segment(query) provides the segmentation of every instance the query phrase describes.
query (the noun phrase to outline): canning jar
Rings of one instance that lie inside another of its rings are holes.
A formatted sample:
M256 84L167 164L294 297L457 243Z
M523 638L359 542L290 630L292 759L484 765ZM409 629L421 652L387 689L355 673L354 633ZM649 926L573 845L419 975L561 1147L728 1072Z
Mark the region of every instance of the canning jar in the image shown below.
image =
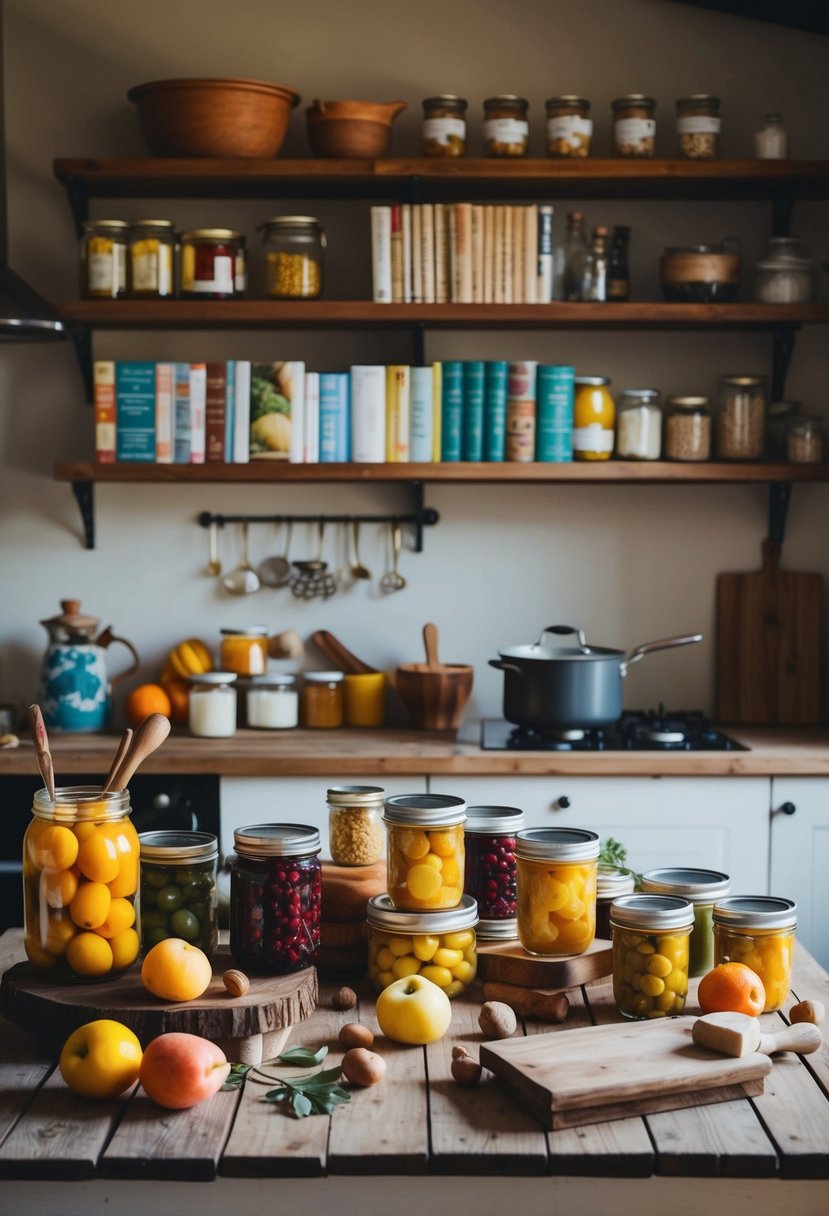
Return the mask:
M502 94L484 100L484 115L483 124L484 150L486 156L510 158L524 156L527 151L529 139L529 124L528 119L529 101L516 95Z
M489 936L490 922L516 921L516 833L523 828L524 814L519 808L503 806L475 806L468 808L465 826L465 853L464 892L476 900L481 918L480 930L481 936Z
M405 910L432 910L454 908L462 901L465 855L464 844L465 800L451 795L395 795L386 800L384 819L388 832L387 875L388 894L394 907Z
M296 728L299 720L298 707L299 699L294 676L289 674L275 674L251 677L246 683L246 725L253 729L268 729L275 730Z
M267 665L268 627L258 625L242 628L221 628L220 660L223 670L235 673L240 676L264 675Z
M263 243L265 250L265 295L273 299L314 299L320 296L322 289L323 256L326 245L325 233L318 219L310 216L283 216L270 219L264 225Z
M367 866L375 864L382 857L385 841L383 824L384 788L375 786L340 786L327 789L327 802L329 809L329 841L332 860L338 865L349 866Z
M394 906L388 895L382 894L369 898L367 906L367 924L369 959L369 979L375 990L380 992L396 980L419 974L441 988L450 999L463 993L476 979L477 961L475 926L478 922L478 910L474 899L463 894L459 906L451 911L431 912L401 911Z
M660 392L654 389L629 389L622 392L617 409L616 444L616 454L618 458L638 460L658 460L661 454L662 412L659 406Z
M129 231L129 295L134 298L147 299L158 299L171 298L175 293L175 279L174 270L176 239L175 227L172 221L148 219L134 222Z
M714 964L713 925L712 915L715 902L727 896L730 890L730 877L723 872L711 870L684 868L668 868L648 871L642 875L641 888L643 893L672 895L686 899L693 905L694 921L689 944L689 977L699 977L711 970Z
M610 924L610 907L615 898L634 893L635 879L631 872L608 864L600 863L597 870L596 923L596 935L598 939L610 940L611 935Z
M188 702L189 729L194 735L202 737L229 737L235 734L237 725L237 696L234 684L237 678L236 673L215 671L189 676L190 688Z
M613 452L615 429L615 405L609 390L610 378L598 376L581 376L574 379L575 389L573 431L573 456L576 461L608 460Z
M518 936L523 947L531 953L541 955L572 955L585 953L594 939L596 922L596 883L599 840L597 833L585 829L567 828L540 828L520 831L516 838Z
M672 396L667 399L664 427L664 454L666 459L678 461L704 461L710 459L711 450L712 420L708 396Z
M302 725L310 729L330 729L342 727L344 718L343 672L306 672L303 677L302 702Z
M642 94L629 94L612 101L615 152L618 156L632 158L649 158L655 155L655 139L656 125L654 116L656 105L655 100Z
M589 116L591 105L589 100L573 95L563 95L547 99L545 106L547 117L546 129L548 154L555 158L585 158L590 154L593 126L592 120Z
M126 222L117 220L100 220L84 222L80 242L80 294L85 299L113 299L126 297L127 292L127 253L129 237L129 226Z
M795 901L779 897L753 896L733 896L716 902L713 912L714 940L714 963L742 962L757 974L765 986L766 1000L763 1011L767 1013L780 1009L786 1001L790 986L793 948L797 922L797 907Z
M821 418L814 415L802 415L791 420L787 438L787 458L791 463L820 464L823 458L823 435Z
M128 969L140 953L135 907L139 872L139 838L130 820L129 791L103 793L97 786L58 787L54 804L45 789L39 789L34 796L31 821L25 833L23 843L24 947L31 964L60 983L70 979L94 981L108 980Z
M185 230L181 235L181 293L186 298L225 300L243 297L246 289L246 257L244 236L236 230L219 228Z
M421 152L426 157L438 157L451 158L466 155L466 112L468 105L466 100L456 95L446 94L423 99L423 116L421 128Z
M610 911L612 946L612 977L614 997L618 1010L625 1018L641 1020L677 1015L684 1010L688 988L689 942L694 920L693 905L686 899L670 895L635 894L620 897L612 903Z
M744 460L761 459L764 453L767 398L766 376L727 375L720 377L719 410L717 421L717 454L722 459Z
M774 304L807 304L817 302L820 288L820 268L817 262L808 258L793 256L774 256L758 262L755 268L755 298L758 302Z
M377 727L383 725L385 716L385 673L379 672L349 673L344 674L344 718L346 726L357 727Z
M235 855L231 865L230 916L230 949L239 966L264 974L283 975L315 964L320 942L321 892L320 833L316 828L302 824L274 823L242 827L234 832Z
M141 946L143 954L167 937L179 938L197 946L209 957L216 951L218 940L217 837L211 833L191 831L154 831L140 834L140 900Z
M713 159L718 156L721 125L720 112L720 99L714 96L703 94L696 94L676 101L678 145L679 156L688 159Z
M779 401L770 403L768 407L766 433L766 454L768 459L776 461L784 461L788 459L788 436L790 427L801 414L801 403L796 401Z
M788 143L788 135L782 123L782 118L780 114L768 113L761 119L754 136L755 150L756 157L762 159L785 159L789 156Z

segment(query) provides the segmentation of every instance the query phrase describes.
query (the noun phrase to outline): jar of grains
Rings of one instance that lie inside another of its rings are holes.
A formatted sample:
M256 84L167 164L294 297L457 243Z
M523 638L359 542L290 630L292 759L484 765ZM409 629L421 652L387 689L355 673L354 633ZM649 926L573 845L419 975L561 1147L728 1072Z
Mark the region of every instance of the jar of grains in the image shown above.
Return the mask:
M664 454L666 459L677 461L705 461L711 458L712 419L709 398L705 396L672 396L667 399L664 426Z
M329 788L327 792L327 802L329 809L329 831L331 858L337 865L350 866L367 866L375 864L383 854L385 839L383 823L383 811L385 792L382 787L370 786L341 786Z
M85 299L113 299L125 297L127 292L127 253L129 238L129 226L125 221L111 220L84 222L80 243L80 294Z
M658 460L661 454L662 412L659 406L660 391L653 389L629 389L622 392L617 409L616 440L616 454L619 458L637 460Z
M468 105L467 100L455 95L445 94L428 98L423 101L423 118L421 128L421 152L426 157L438 157L451 158L466 155L466 112Z
M529 140L528 101L515 95L505 94L489 98L484 101L484 111L483 130L485 155L493 157L520 157L526 154Z
M175 292L174 266L176 241L175 227L171 220L139 220L131 226L129 234L129 293L132 298L147 299L158 299L171 298Z
M677 120L677 131L680 157L688 159L715 159L718 155L721 124L719 98L704 94L696 94L676 101Z
M725 460L757 460L762 458L764 452L767 399L766 376L720 376L720 407L717 419L717 455Z
M263 225L266 266L265 277L265 294L270 299L314 299L320 296L322 289L323 254L326 247L326 237L319 220L309 216L283 216L270 219Z
M681 1014L684 1008L688 989L689 943L694 921L693 905L686 899L675 896L650 894L621 896L611 904L610 919L612 942L612 978L614 998L619 1011L624 1018L641 1020Z
M590 116L590 101L574 95L562 95L548 99L545 103L547 119L546 127L548 155L557 158L585 158L589 156L592 138L593 124Z
M615 151L618 156L633 158L649 158L654 156L656 125L654 116L656 105L655 100L642 94L631 94L615 99L612 103Z
M476 900L481 918L480 936L490 936L490 923L495 922L496 934L504 920L515 922L516 912L516 863L515 859L516 833L524 827L524 814L519 808L503 806L469 806L465 828L465 865L464 892Z
M787 437L787 457L790 462L805 464L820 464L823 458L823 435L820 417L813 415L803 415L792 420Z
M246 289L246 264L245 237L236 230L222 228L184 230L181 235L180 276L182 296L186 298L224 300L243 297Z

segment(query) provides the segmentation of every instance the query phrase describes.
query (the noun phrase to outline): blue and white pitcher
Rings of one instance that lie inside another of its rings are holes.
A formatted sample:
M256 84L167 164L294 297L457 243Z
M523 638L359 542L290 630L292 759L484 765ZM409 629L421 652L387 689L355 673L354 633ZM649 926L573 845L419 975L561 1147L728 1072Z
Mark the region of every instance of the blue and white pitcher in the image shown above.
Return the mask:
M111 724L112 686L132 674L138 668L139 656L131 643L113 634L110 626L95 638L100 619L80 614L80 601L65 600L61 602L62 614L41 622L48 631L50 639L44 662L38 699L47 728L52 731L91 732L105 729ZM112 643L119 643L128 649L134 660L128 669L110 679L106 666L106 649Z

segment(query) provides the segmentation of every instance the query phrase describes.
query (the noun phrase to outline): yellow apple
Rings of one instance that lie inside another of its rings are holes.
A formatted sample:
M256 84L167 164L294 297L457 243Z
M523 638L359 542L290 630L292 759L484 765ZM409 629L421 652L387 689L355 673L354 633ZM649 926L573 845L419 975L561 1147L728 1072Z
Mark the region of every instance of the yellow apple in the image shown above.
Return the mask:
M450 1025L452 1013L450 1001L445 992L435 984L421 975L414 974L397 980L386 987L377 999L376 1014L381 1030L390 1039L403 1044L423 1045L440 1040Z

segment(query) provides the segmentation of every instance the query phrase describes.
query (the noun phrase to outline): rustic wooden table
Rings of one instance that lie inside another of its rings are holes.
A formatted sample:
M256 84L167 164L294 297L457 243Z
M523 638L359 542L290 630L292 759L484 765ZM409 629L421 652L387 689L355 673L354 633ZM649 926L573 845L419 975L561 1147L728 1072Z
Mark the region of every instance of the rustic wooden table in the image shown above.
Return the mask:
M174 1213L262 1213L273 1208L316 1216L330 1205L341 1216L379 1212L413 1216L436 1210L493 1214L551 1211L553 1203L581 1216L670 1211L673 1216L751 1212L786 1211L787 1216L827 1216L829 1196L829 1045L808 1058L778 1057L761 1097L547 1133L490 1078L471 1091L456 1086L449 1071L452 1044L465 1043L474 1053L482 1040L477 1024L478 992L455 1001L452 1029L445 1040L421 1050L378 1041L389 1070L379 1088L354 1092L351 1103L330 1118L317 1116L298 1121L261 1100L265 1087L248 1082L242 1091L223 1092L188 1112L163 1112L138 1090L114 1102L93 1103L71 1094L33 1035L0 1021L0 1209L9 1216ZM573 991L570 1015L558 1031L616 1019L607 981ZM333 985L323 985L318 1012L294 1034L294 1045L335 1044L339 1027L358 1012L336 1013L329 1007ZM798 947L792 999L815 996L829 1005L829 975ZM0 971L22 957L21 930L11 930L0 941ZM358 1015L375 1029L373 1002L367 993ZM552 1027L529 1021L518 1033L534 1034ZM173 1185L211 1181L210 1187Z

